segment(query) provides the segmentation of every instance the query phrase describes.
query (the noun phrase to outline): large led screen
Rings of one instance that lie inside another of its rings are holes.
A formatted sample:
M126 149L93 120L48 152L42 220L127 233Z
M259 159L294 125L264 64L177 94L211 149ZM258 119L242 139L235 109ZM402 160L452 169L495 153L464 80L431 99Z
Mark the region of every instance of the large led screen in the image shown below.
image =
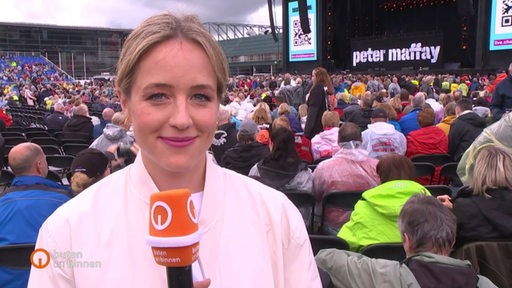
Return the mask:
M492 0L490 31L489 48L491 51L500 50L505 50L512 49L512 0Z
M311 31L311 33L307 34L303 33L301 27L299 14L298 1L293 1L288 3L289 43L289 62L309 61L313 61L317 60L317 33L316 29L317 25L316 6L316 0L307 0L308 15Z

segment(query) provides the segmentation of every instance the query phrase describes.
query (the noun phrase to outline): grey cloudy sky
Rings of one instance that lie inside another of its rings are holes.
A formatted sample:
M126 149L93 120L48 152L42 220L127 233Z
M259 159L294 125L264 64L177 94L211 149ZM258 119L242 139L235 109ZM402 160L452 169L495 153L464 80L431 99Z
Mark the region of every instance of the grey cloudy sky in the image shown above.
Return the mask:
M179 13L190 13L199 15L202 22L214 22L269 25L267 0L180 0L176 1L162 0L1 0L0 22L12 22L33 23L72 26L106 27L111 28L133 28L145 18L161 11L169 11ZM281 25L281 1L276 0L276 24Z

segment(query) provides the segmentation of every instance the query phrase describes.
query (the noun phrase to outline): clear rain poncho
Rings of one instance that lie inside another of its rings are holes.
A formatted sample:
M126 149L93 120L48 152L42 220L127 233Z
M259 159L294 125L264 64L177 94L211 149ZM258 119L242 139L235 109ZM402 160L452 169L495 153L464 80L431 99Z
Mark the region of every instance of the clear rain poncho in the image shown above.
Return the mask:
M358 190L363 191L377 186L381 183L379 177L376 171L376 167L378 160L371 158L366 150L362 149L361 142L357 141L352 141L339 144L341 149L329 159L320 163L313 173L313 191L314 195L317 200L317 207L314 213L321 217L321 204L322 198L330 192L339 191L353 191ZM331 232L330 234L337 234L341 226L349 220L349 214L339 209L329 208L324 213L324 227Z
M480 151L485 147L494 145L502 147L512 153L512 113L507 113L499 121L484 129L482 133L478 136L469 148L468 148L459 162L457 169L457 173L464 184L469 185L471 184L474 165L476 159Z

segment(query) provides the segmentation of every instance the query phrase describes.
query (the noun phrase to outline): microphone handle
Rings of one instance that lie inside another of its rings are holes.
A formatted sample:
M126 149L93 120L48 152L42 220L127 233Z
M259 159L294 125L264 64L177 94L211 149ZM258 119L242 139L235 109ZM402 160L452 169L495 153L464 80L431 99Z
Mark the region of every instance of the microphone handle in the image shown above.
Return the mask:
M182 267L166 267L167 275L167 282L169 288L193 288L192 265Z

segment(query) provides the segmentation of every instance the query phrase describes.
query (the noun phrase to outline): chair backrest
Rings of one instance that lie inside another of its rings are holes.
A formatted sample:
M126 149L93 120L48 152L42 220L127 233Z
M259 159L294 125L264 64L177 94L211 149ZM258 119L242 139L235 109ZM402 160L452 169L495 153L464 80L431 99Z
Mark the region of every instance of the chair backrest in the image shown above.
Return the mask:
M362 249L361 254L362 254L371 258L388 259L386 260L403 261L406 257L405 251L402 243L378 243L376 244L372 244L367 246Z
M46 128L42 127L29 127L25 128L25 131L28 132L46 132L47 130Z
M7 137L19 137L23 138L25 137L23 133L21 132L5 131L1 132L1 133L4 138Z
M433 179L436 167L432 164L427 162L413 162L415 169L415 176L416 178L425 177L429 177L428 182L430 183L428 184L432 184L432 179Z
M45 154L46 155L62 155L62 153L59 147L55 145L40 145L40 146Z
M62 145L62 149L65 155L70 155L74 156L83 150L89 148L89 145L85 144L75 143L66 143Z
M412 157L411 160L413 162L425 162L433 164L435 167L444 165L445 164L453 161L451 156L448 154L423 154L421 155L417 155Z
M24 137L15 136L13 137L4 137L4 145L14 146L19 144L22 143L27 142L27 139Z
M12 127L8 127L7 126L6 131L11 132L18 132L23 133L25 130L25 128L21 127L10 126Z
M454 251L451 256L458 259L469 260L477 273L488 278L498 287L512 287L512 275L511 271L512 257L512 240L506 241L495 241L475 242L466 244Z
M1 171L0 169L0 186L4 186L3 187L4 190L11 185L12 181L15 177L15 176L10 170L6 169L2 169Z
M331 192L325 195L322 200L322 208L320 228L320 232L327 234L324 230L324 222L326 215L326 209L330 207L337 208L350 213L354 208L355 205L362 197L363 190L359 190L355 191L339 191Z
M314 208L315 208L316 201L314 197L311 193L307 192L296 192L284 191L284 193L289 199L299 210L304 220L308 232L312 233L313 231Z
M64 184L60 175L54 171L50 170L49 169L46 178L46 179L51 180L62 185L64 185Z
M50 133L46 132L48 131L40 130L42 131L29 131L25 132L25 137L26 135L27 139L31 139L37 137L51 137Z
M67 155L47 155L46 158L46 162L48 162L48 166L51 167L56 168L61 171L60 172L61 178L64 178L64 176L71 168L71 164L75 158L75 156Z
M442 195L447 195L451 197L453 197L454 192L449 186L443 185L425 185L424 187L430 192L432 196L436 197Z
M31 267L31 255L35 247L35 242L30 244L26 244L4 245L0 245L0 266L2 267L23 269L24 268L26 269Z
M453 186L458 187L462 186L463 184L459 177L457 173L457 170L458 162L451 162L443 165L440 170L439 184L449 185Z
M62 132L62 138L63 142L66 138L66 140L72 139L81 140L87 143L88 144L90 144L92 139L91 140L91 135L87 134L88 133L74 132Z
M40 145L49 145L58 146L60 145L59 141L55 138L51 137L35 137L30 139L30 142Z
M310 240L313 251L313 254L316 255L320 250L325 249L333 248L343 250L349 250L349 246L347 242L341 238L337 237L338 236L326 235L309 235Z

